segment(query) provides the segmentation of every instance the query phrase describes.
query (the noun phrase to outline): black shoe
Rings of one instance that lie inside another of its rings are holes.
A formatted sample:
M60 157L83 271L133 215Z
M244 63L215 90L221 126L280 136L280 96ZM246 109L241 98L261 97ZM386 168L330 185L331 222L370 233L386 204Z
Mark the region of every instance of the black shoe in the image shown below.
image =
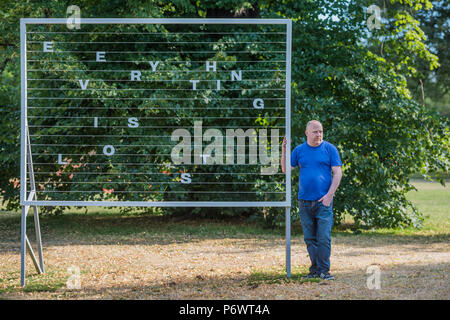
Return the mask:
M320 275L316 273L311 273L313 272L309 273L308 275L302 277L302 278L307 279L321 278L320 277Z
M335 280L335 277L331 275L328 273L321 273L320 276L321 279L324 280Z

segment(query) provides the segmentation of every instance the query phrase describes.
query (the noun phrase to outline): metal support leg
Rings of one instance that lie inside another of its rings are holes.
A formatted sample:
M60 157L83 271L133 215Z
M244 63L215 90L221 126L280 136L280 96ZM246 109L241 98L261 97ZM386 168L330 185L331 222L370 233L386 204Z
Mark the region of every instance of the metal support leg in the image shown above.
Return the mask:
M22 206L21 228L21 284L22 288L25 284L26 266L26 215L26 211L25 206Z
M285 230L286 236L286 273L288 278L291 278L291 220L290 207L286 207L286 215L285 219L286 231Z

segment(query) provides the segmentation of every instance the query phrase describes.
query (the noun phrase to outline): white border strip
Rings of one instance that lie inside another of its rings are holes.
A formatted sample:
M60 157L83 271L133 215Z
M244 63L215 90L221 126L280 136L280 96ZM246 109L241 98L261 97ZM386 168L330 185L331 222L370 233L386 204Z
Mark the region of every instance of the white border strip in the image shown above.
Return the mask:
M26 190L27 185L26 181L27 169L26 157L27 151L26 127L27 105L27 72L26 68L27 64L26 39L26 26L25 21L21 18L20 25L20 41L21 45L20 49L21 55L21 155L20 180L20 201L21 205L25 200Z
M286 75L285 90L286 88L285 97L286 102L285 113L285 132L287 140L286 151L286 158L285 156L286 164L286 200L289 204L290 208L291 200L291 169L290 163L291 147L290 143L291 139L291 88L291 63L292 41L292 21L288 20L286 27L287 31L286 40Z
M188 19L157 19L135 18L80 18L80 24L289 24L290 19L242 19L238 18L230 19ZM21 23L30 24L67 24L67 18L21 18Z

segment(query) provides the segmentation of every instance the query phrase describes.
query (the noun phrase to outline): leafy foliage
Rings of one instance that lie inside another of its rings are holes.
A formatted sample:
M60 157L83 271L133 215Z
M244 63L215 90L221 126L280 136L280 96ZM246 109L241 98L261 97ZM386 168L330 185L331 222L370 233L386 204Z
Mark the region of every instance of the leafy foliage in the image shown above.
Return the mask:
M438 110L441 114L450 118L450 62L449 64L450 54L448 48L448 44L450 41L449 21L450 9L450 4L445 1L433 1L433 10L417 12L417 18L420 22L420 26L427 36L429 50L439 57L439 67L431 71L427 63L421 63L418 69L423 78L418 80L413 78L408 81L408 86L416 100L421 102L425 97L425 106Z
M344 176L334 202L335 208L335 220L338 224L346 213L355 217L357 227L394 227L411 225L419 227L422 220L420 213L404 196L412 187L408 180L411 173L447 172L449 164L449 139L448 122L413 100L407 86L407 79L418 75L419 65L427 64L432 70L438 66L437 57L427 49L425 35L411 13L431 9L429 1L391 1L391 10L382 29L368 32L366 22L365 1L335 1L332 6L324 0L244 1L196 1L178 0L170 2L153 0L145 2L137 1L79 1L82 18L97 17L238 17L289 18L293 20L292 85L292 137L294 146L303 142L305 125L309 119L318 119L324 124L325 139L338 146L344 165ZM59 1L48 2L26 1L21 2L5 1L0 4L2 42L0 99L1 103L1 154L2 172L0 180L0 189L10 209L18 206L20 102L20 75L19 18L24 17L66 17L66 3ZM176 115L188 117L203 116L183 109L193 104L161 102L160 109L152 110L144 103L139 107L146 117L169 117L173 115L165 108L170 106L176 109ZM116 192L130 190L130 185L114 184L109 175L115 173L117 180L123 167L111 166L99 168L106 174L98 177L107 189L114 189L116 198L130 200L142 198L137 194L122 195ZM99 102L94 107L104 107L104 115L110 117L128 117L133 104L126 100L105 100ZM284 214L281 210L272 208L261 211L244 209L226 208L219 212L227 215L247 214L262 215L271 224L282 224ZM228 198L235 192L267 190L273 182L275 190L282 190L276 179L269 178L247 185L227 185ZM66 100L60 102L61 111L51 111L54 116L70 115L71 109L79 116L79 109L87 107L85 103ZM170 38L170 33L183 30L177 26L136 26L134 31L156 31L166 34L162 41L179 40ZM211 39L224 48L237 48L240 35L221 35ZM98 81L94 86L111 97L118 97L113 89L126 89L128 85ZM74 70L89 70L93 67L74 54L68 53L63 56ZM178 61L212 60L212 56L181 54L168 54L164 61ZM61 62L51 63L43 61L35 63L41 68L64 70L69 67ZM277 74L257 74L270 80L268 90L277 86ZM206 200L195 194L179 195L178 200ZM179 209L201 215L212 214L210 209ZM208 116L231 117L226 112L209 110ZM147 166L135 170L153 170L152 164L161 164L163 160L156 158ZM233 55L219 56L218 52L215 59L232 62L237 58ZM64 87L68 96L76 97L83 93L72 92L73 85ZM203 98L210 99L221 97L212 90L204 93ZM135 60L138 67L151 58L138 55ZM253 57L250 49L248 60L268 60L270 55ZM89 77L101 79L105 76L100 69L93 72ZM159 192L147 199L164 200L165 194ZM87 154L92 151L86 147L78 147L76 153ZM135 145L157 143L158 139L150 141L133 141ZM35 98L48 94L56 96L56 92L44 91L35 94ZM82 170L69 163L62 171ZM167 185L152 185L152 190L164 191ZM95 199L89 192L80 194L80 199ZM211 191L224 191L223 186L211 184ZM67 175L62 174L59 181L63 183L70 182ZM71 140L63 135L57 142L63 144ZM73 72L73 81L77 80L84 72ZM107 144L120 144L124 141L119 137L112 143L109 139ZM279 114L271 113L268 122L257 123L267 126L271 124L270 118ZM170 165L161 168L161 173L171 171ZM143 176L139 182L148 183L150 177ZM187 69L180 64L176 67L181 73ZM202 172L214 174L214 166ZM172 124L178 126L183 125L174 117ZM79 135L92 133L79 128ZM297 184L293 183L292 193L297 194ZM112 42L117 40L113 34L106 39ZM108 200L112 195L105 193L100 196ZM225 123L229 126L237 123L228 119ZM59 128L45 129L55 134ZM57 172L61 168L56 165L50 171ZM138 34L134 40L146 40ZM232 116L246 115L244 110ZM241 182L255 181L244 177ZM87 117L94 109L86 109ZM176 72L171 78L178 80ZM261 113L261 120L268 116ZM129 65L117 66L129 69ZM81 119L71 123L82 123Z

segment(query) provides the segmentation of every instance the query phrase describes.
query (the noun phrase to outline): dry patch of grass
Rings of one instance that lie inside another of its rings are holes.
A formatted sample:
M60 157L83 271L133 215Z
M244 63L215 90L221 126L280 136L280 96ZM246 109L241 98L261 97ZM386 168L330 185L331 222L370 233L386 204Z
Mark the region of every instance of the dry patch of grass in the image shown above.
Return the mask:
M113 214L69 214L58 217L42 217L41 222L46 273L37 275L31 260L27 258L28 282L25 288L20 288L20 214L0 213L0 299L445 299L450 299L449 275L450 267L450 241L448 206L448 188L436 190L435 201L431 203L429 191L437 186L426 185L417 198L418 204L425 210L426 226L423 230L373 230L357 234L342 229L333 231L331 273L336 276L336 281L306 280L301 278L308 272L309 260L299 225L293 224L291 249L292 255L292 277L288 280L285 273L285 242L283 229L267 229L243 222L177 221L147 216L121 216ZM376 266L380 273L380 288L369 289L367 282L370 275L367 271L369 266ZM34 234L31 215L28 234L32 243ZM78 280L79 288L72 287Z
M417 237L406 242L401 238L390 237L390 241L373 241L365 235L333 237L332 272L336 277L336 281L306 281L300 277L307 273L309 260L301 235L292 238L292 279L287 279L285 273L285 245L283 236L275 233L257 234L237 233L236 228L215 230L213 222L207 233L157 232L115 235L104 232L97 236L80 237L78 233L60 234L48 230L44 236L44 254L47 271L45 275L37 275L29 258L27 263L28 285L24 289L20 288L20 264L19 241L0 242L0 298L31 299L450 299L448 274L450 263L448 241L426 242ZM371 265L379 265L381 272L381 289L371 290L367 288L367 268ZM78 277L81 289L71 289L68 280L72 281L76 268L80 271ZM178 230L178 226L171 226L170 230ZM111 227L106 223L105 228Z

